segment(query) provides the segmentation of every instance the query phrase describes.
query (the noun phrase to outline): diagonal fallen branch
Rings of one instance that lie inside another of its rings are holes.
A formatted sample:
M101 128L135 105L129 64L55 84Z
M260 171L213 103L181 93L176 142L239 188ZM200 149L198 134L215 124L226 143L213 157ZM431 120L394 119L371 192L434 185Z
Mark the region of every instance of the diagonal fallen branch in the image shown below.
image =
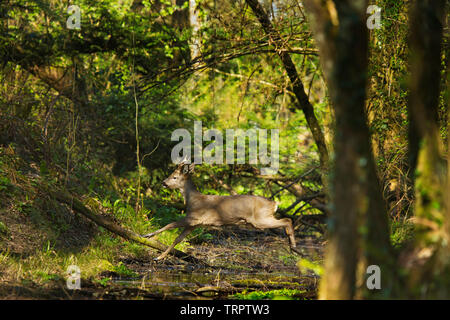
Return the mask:
M120 236L125 239L139 243L147 246L162 252L166 250L167 246L155 240L142 237L136 233L130 230L124 228L111 221L110 220L95 213L84 205L82 202L68 193L57 191L53 191L47 190L51 196L61 202L66 204L79 213L83 215L98 225L103 227L111 232ZM179 250L174 249L170 253L181 259L191 262L205 265L207 263Z

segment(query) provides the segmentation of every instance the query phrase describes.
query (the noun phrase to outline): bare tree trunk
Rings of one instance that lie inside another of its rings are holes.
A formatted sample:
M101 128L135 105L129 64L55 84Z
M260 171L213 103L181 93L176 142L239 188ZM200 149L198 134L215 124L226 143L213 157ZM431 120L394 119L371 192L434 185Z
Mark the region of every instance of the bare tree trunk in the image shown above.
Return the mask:
M276 30L274 29L266 12L258 0L246 0L246 1L261 24L265 32L269 37L270 43L275 46L275 48L281 60L291 82L293 91L297 99L298 104L298 108L302 110L305 116L306 120L315 142L318 148L321 166L324 170L328 167L329 157L324 136L322 130L314 113L314 109L310 102L305 92L303 84L299 76L296 68L288 52L282 49L280 46L281 41L275 39L280 37Z
M356 292L356 284L357 264L360 258L364 265L375 264L381 267L382 276L382 287L390 287L392 255L389 239L389 229L386 208L379 183L373 158L369 131L365 111L366 85L368 58L368 37L366 23L367 1L329 1L310 0L304 1L310 14L316 39L321 56L321 60L336 118L336 130L334 140L335 158L332 188L332 212L329 223L329 242L326 254L324 275L321 282L319 299L352 299ZM358 226L363 226L362 231L358 233Z
M192 29L192 34L190 46L191 60L195 59L196 58L200 55L201 45L201 40L199 30L200 32L200 22L198 14L197 4L197 0L189 0L189 22Z

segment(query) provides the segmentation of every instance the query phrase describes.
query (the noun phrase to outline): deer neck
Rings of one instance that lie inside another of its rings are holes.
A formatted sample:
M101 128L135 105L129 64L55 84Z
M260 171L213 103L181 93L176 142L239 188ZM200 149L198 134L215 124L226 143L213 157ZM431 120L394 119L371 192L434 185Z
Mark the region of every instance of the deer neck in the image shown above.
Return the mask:
M189 203L195 195L199 193L197 190L196 186L195 186L190 177L186 180L186 181L184 185L180 190L183 195L184 199L186 204L190 204Z

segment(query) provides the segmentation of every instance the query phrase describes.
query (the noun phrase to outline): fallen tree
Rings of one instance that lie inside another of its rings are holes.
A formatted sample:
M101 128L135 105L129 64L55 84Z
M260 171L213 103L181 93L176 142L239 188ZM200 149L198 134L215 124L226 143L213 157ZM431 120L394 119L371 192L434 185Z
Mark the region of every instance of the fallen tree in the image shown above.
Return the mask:
M102 216L95 213L87 207L78 199L67 192L46 190L50 195L57 200L67 205L79 214L81 214L96 224L121 237L127 240L133 241L152 248L163 253L167 248L167 246L155 240L142 237L136 233L122 227L110 220ZM173 249L170 253L180 259L191 262L206 265L207 263L192 256L179 250Z

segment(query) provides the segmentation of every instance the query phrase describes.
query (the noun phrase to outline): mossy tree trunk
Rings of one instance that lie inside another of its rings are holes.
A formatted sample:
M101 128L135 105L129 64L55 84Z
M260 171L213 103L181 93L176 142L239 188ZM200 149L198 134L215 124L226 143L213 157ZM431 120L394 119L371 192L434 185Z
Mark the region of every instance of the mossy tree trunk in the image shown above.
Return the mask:
M87 207L79 200L67 192L55 191L46 188L46 191L55 199L67 205L77 212L94 222L94 223L127 240L133 241L157 250L163 252L169 247L167 246L157 241L157 240L145 238L128 229L124 228L110 220L100 215L95 213ZM199 264L207 265L207 263L197 259L190 255L176 249L174 249L169 253L179 258Z
M383 293L390 294L389 288L392 284L392 256L389 238L389 230L386 207L381 192L371 148L370 137L365 109L368 57L368 33L366 25L366 15L367 1L329 1L309 0L305 3L311 18L313 29L320 53L322 66L328 85L331 101L335 111L336 125L334 141L335 151L334 171L332 178L332 212L329 223L329 242L326 253L324 275L321 282L319 299L353 299L356 293L357 267L359 261L365 265L375 264L381 267Z

